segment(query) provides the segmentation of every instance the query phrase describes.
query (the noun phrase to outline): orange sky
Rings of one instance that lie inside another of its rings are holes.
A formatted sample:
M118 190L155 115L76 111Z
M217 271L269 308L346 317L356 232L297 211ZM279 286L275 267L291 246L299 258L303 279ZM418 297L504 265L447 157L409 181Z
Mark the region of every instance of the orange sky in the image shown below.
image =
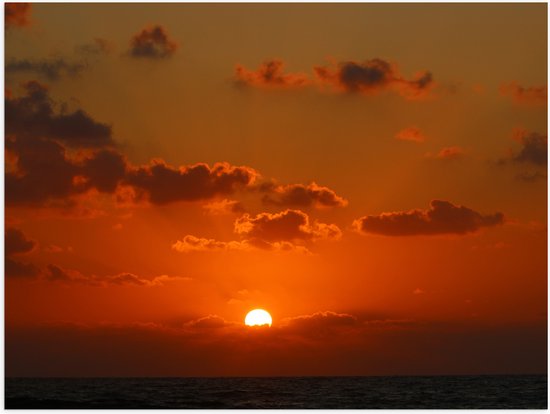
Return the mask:
M5 283L6 375L11 376L164 375L371 375L396 374L546 373L547 275L547 40L546 4L510 4L134 4L6 4L5 25ZM247 311L259 307L270 311L273 327L253 330L242 325Z

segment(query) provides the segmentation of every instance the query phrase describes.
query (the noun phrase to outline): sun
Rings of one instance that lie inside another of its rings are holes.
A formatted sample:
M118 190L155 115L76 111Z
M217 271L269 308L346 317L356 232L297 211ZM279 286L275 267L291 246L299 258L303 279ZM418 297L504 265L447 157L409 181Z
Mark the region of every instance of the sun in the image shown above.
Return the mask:
M265 325L272 326L272 318L270 314L266 311L262 309L254 309L247 314L245 318L245 325L250 326L260 326Z

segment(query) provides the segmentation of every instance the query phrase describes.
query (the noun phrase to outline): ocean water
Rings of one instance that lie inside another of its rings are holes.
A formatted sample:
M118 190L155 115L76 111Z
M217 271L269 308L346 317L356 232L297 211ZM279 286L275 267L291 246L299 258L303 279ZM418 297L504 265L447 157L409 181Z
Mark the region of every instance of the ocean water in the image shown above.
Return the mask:
M288 377L266 378L5 378L5 408L135 408L162 408L263 409L343 409L456 408L524 408L547 409L547 375L534 376L433 376L401 377L397 376L381 377Z

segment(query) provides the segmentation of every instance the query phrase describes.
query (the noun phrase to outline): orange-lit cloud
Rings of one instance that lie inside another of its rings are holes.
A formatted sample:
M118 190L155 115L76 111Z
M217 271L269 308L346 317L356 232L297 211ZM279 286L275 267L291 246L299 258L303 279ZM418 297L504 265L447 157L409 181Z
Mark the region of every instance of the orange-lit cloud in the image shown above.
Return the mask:
M419 128L412 126L413 127L408 127L401 130L395 135L395 138L399 140L410 141L420 143L424 142L427 138L425 136Z
M260 187L260 191L269 192L262 199L263 203L285 207L308 207L312 206L317 207L343 207L347 205L348 201L335 193L335 192L327 187L321 186L313 182L308 185L299 184L279 185L272 183L268 183Z
M224 215L228 214L235 213L241 214L245 212L245 208L240 201L224 199L219 201L214 201L210 203L204 205L203 208L211 215Z
M284 63L280 60L270 60L265 62L255 71L248 70L241 65L237 65L235 71L235 77L238 85L248 85L258 87L291 88L304 86L309 83L307 76L299 73L293 74L288 74L284 73Z
M130 44L130 49L129 54L133 57L138 58L161 59L171 57L175 52L177 48L176 42L170 39L168 34L165 28L159 25L154 25L156 26L146 27L132 37Z
M271 242L256 238L248 240L246 239L238 241L221 241L213 239L202 238L191 235L186 235L181 239L172 244L172 249L181 253L200 252L233 251L251 251L256 249L277 252L291 252L305 254L312 254L306 247L294 244L287 241L283 241Z
M427 153L425 157L440 160L456 160L464 158L466 154L464 150L460 147L456 146L452 146L450 147L446 147L441 149L437 154Z
M433 235L448 234L454 234L461 235L475 232L484 227L491 227L504 223L504 217L502 213L484 215L464 206L457 206L447 201L433 200L428 210L417 210L383 213L379 215L372 215L361 217L353 222L355 229L361 233L394 236Z
M543 106L547 104L547 86L540 86L524 87L515 82L500 85L500 91L501 95L511 98L515 103L537 106Z
M433 85L433 78L431 72L424 72L420 73L412 79L408 80L403 77L399 72L396 66L382 59L375 58L361 63L352 61L342 62L333 67L327 66L318 66L314 67L315 74L321 82L331 86L336 90L352 93L375 94L385 90L392 89L408 99L416 99L426 96Z
M29 20L31 9L31 4L27 3L5 3L5 24L6 28L17 27L23 27L29 25L30 21Z
M289 210L274 214L268 213L261 213L253 217L248 214L243 215L235 221L235 232L253 239L257 239L269 242L292 241L306 241L324 239L339 239L341 236L341 231L336 225L322 223L317 221L311 222L307 214L299 210Z
M173 249L179 252L186 253L194 251L213 251L236 250L246 250L250 247L247 242L233 241L227 242L219 241L212 239L201 238L191 235L186 235L183 239L176 241L172 246Z

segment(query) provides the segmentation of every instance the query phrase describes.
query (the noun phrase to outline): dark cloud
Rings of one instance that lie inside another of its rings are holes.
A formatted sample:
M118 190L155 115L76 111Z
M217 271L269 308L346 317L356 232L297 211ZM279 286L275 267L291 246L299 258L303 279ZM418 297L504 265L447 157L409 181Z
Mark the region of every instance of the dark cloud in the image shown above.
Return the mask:
M41 204L52 199L63 199L75 193L73 182L73 177L78 174L79 168L65 157L65 149L58 143L42 139L31 139L27 137L21 137L16 140L6 139L6 150L15 154L17 158L17 171L6 173L5 179L6 205L23 204Z
M5 277L34 277L40 274L39 268L32 264L15 260L6 256L5 263Z
M98 191L112 193L125 174L126 162L123 156L110 147L114 147L110 126L97 122L81 109L71 112L57 110L45 87L37 82L33 81L25 84L26 95L16 98L8 97L5 102L6 120L6 132L5 149L13 164L5 175L6 203L10 205L18 204L39 205L45 204L53 200L66 200L72 196L83 193L95 187ZM77 158L70 156L66 147L89 151Z
M29 20L31 9L31 4L27 3L5 3L5 25L6 29L13 27L23 27L29 25Z
M261 213L253 217L246 213L235 221L235 232L250 238L268 242L295 241L307 241L321 239L337 239L341 237L341 231L335 224L327 224L316 221L311 223L308 215L300 210L286 210L282 212L273 214L269 213Z
M515 103L537 106L543 106L547 105L547 87L545 86L524 87L515 82L505 84L500 85L500 91L501 95L511 98Z
M547 327L545 323L513 325L444 323L424 321L403 324L381 321L371 324L361 320L354 321L354 316L329 312L319 312L327 316L302 315L293 324L283 325L275 319L271 328L249 328L214 315L198 318L178 326L155 324L54 324L26 326L8 325L5 334L5 376L10 377L150 377L213 376L408 375L547 374Z
M510 157L504 160L510 161L516 163L523 163L532 164L538 166L547 166L548 152L547 135L539 134L535 132L529 133L522 131L515 136L522 146L521 150L517 153L513 153Z
M340 332L359 328L360 324L356 317L352 315L327 311L325 312L319 312L309 315L305 315L287 319L282 322L284 330L290 333L296 333L300 335L321 339L334 336Z
M79 45L75 47L75 51L78 53L89 56L95 56L104 54L108 54L112 51L113 47L111 43L107 40L102 38L94 38L92 42Z
M391 236L435 235L444 234L454 234L461 235L474 232L484 227L491 227L504 223L504 217L502 213L483 215L473 210L463 206L457 206L449 202L440 200L432 200L429 210L415 210L400 212L383 213L379 215L366 216L354 221L354 227L360 232Z
M185 323L184 327L188 329L218 329L233 325L224 319L216 315L207 315L209 316L202 317Z
M530 183L536 182L542 180L546 180L547 178L547 173L545 172L537 171L534 171L530 172L526 172L520 173L516 175L516 178L522 181Z
M36 75L40 76L50 81L54 81L66 76L73 77L80 75L88 66L87 62L70 62L63 58L59 57L60 58L43 59L39 60L23 59L11 59L6 62L5 69L6 74L22 73Z
M175 52L177 48L177 44L172 40L169 37L166 29L159 25L145 28L135 35L132 38L130 42L130 50L129 52L132 57L141 58L159 59L171 57Z
M206 200L218 196L229 195L252 184L259 174L251 168L243 166L232 166L226 163L217 163L210 167L206 164L201 163L185 167L175 168L158 159L147 166L130 169L125 179L125 183L132 186L139 191L144 192L149 201L154 204L165 204L178 201L191 201Z
M70 269L66 269L50 263L45 271L41 272L45 280L53 282L58 282L68 284L82 284L97 287L118 286L141 286L148 287L161 286L169 282L180 280L182 282L189 278L163 275L152 278L143 278L132 273L126 272L114 275L101 276L93 275L85 275L78 271Z
M291 88L305 86L310 82L306 75L300 74L284 74L284 63L280 60L270 60L265 62L255 71L249 70L240 65L236 65L235 73L236 83L239 85L246 85L262 87Z
M32 251L37 245L36 241L30 239L26 237L24 233L20 230L15 228L7 228L5 232L5 255L10 256L13 254L19 254L28 253Z
M112 133L110 125L97 122L90 117L87 113L80 109L70 112L59 110L49 95L47 87L35 81L31 81L24 84L25 95L17 98L7 97L5 101L6 135L29 136L36 138L44 138L57 140L70 147L87 148L94 148L113 145Z
M338 195L332 190L326 187L317 185L314 181L308 185L299 184L265 186L259 190L270 192L264 196L262 200L265 204L269 204L286 207L308 207L312 206L319 207L343 207L347 205L348 201Z
M21 230L14 228L7 228L5 232L5 273L6 277L33 277L39 274L39 269L32 264L13 259L13 255L20 255L29 253L35 249L37 242L28 238Z
M118 183L125 177L127 166L127 161L119 152L106 149L94 153L92 157L85 159L82 165L81 171L83 175L85 187L94 187L101 192L112 193L116 190Z
M241 191L253 194L264 193L264 203L281 206L316 207L333 207L346 205L347 201L328 188L312 183L308 185L279 185L272 182L256 185L259 173L249 166L234 166L224 162L217 163L211 166L201 163L185 166L172 166L158 159L142 166L132 165L117 148L113 139L111 126L97 121L80 108L69 112L63 104L56 104L50 97L47 87L34 80L24 84L24 95L15 97L10 94L5 98L6 134L5 144L7 165L5 179L6 205L59 206L66 208L75 206L94 190L111 196L121 204L149 203L159 205L183 201L189 202L219 200L208 205L207 209L214 214L225 212L241 213L246 211L240 201L223 199ZM80 201L75 199L82 196Z
M384 60L376 58L361 63L350 61L340 63L334 67L320 66L314 67L314 71L321 82L329 85L339 90L351 93L356 93L373 94L390 88L395 90L406 98L413 99L425 96L433 85L433 78L430 72L419 73L415 78L408 80L403 77L395 66Z
M312 254L303 244L323 239L338 240L341 236L341 231L336 225L321 223L317 221L311 223L308 214L298 210L287 210L282 212L273 214L269 213L262 213L253 217L247 213L236 220L234 224L234 231L243 238L235 241L223 241L187 235L173 244L171 248L181 253L198 252L229 251L251 251L256 249L277 252L292 252L304 254Z

